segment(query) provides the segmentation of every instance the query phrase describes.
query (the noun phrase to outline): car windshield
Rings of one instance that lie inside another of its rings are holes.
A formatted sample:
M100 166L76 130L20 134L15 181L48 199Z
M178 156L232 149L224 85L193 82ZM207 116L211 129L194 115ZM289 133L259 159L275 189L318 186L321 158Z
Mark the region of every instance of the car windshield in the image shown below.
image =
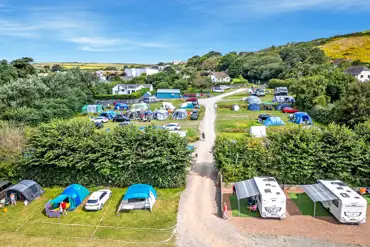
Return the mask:
M87 203L89 204L93 204L98 203L98 200L88 200Z

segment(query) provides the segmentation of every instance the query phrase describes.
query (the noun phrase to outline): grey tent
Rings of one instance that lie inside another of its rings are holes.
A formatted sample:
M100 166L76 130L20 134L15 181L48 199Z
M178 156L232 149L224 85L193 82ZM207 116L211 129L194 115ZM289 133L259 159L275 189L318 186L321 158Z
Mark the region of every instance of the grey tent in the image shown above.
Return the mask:
M6 189L6 199L9 200L12 193L15 194L16 200L24 201L27 200L29 204L31 202L35 199L41 196L45 191L35 182L31 180L22 180L22 181Z
M184 109L179 109L175 111L172 116L172 119L181 120L183 120L187 118L187 111Z

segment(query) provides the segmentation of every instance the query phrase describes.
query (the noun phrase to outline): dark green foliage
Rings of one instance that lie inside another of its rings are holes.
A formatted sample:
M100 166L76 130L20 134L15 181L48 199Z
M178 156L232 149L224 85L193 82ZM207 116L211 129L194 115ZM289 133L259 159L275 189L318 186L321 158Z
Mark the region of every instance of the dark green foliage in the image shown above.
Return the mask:
M316 106L314 107L308 111L310 116L318 122L324 124L328 124L333 122L334 120L333 113L333 109L332 107L328 107Z
M33 179L45 186L59 185L63 186L73 183L80 183L86 186L102 185L119 186L128 186L135 183L146 183L158 187L181 187L185 185L186 171L191 159L190 153L186 148L186 140L165 130L147 128L144 133L133 126L117 127L108 133L96 129L93 124L85 121L70 120L72 121L55 121L48 124L44 124L30 134L27 149L31 155L23 158L18 167L18 176Z
M352 185L363 186L370 186L370 172L368 159L369 157L364 136L370 136L370 128L358 127L360 135L344 126L332 125L325 129L312 128L308 129L297 126L286 128L282 131L278 131L270 132L268 138L264 140L253 139L249 136L245 136L237 139L233 142L226 138L218 138L216 142L215 153L216 165L223 172L225 182L233 182L251 178L256 175L264 175L275 176L279 182L286 184L297 184L314 183L319 179L340 179ZM364 131L367 135L363 135Z
M13 65L9 64L6 60L2 60L1 62L0 60L0 85L2 85L10 82L11 81L15 80L18 78L18 74L16 69Z
M166 82L160 82L160 83L156 85L156 89L166 89L170 88L170 85Z
M36 73L36 71L34 67L33 67L31 63L34 62L33 58L27 57L22 57L24 58L14 60L10 63L16 68L18 75L19 78L25 78Z
M292 79L281 80L279 79L273 79L269 80L268 85L268 87L274 89L278 87L287 87L289 89L291 85L292 85L297 82L296 81L296 80L292 78Z

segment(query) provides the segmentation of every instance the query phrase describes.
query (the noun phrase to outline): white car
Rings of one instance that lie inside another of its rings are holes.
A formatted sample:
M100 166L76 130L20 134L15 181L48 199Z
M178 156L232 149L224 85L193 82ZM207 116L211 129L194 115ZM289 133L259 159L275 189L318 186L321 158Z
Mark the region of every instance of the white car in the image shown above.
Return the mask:
M97 122L101 122L106 123L110 120L106 117L99 117L91 119L92 122L96 123Z
M218 87L217 88L213 88L212 91L218 93L224 93L224 90L222 88Z
M170 123L168 124L163 126L165 129L170 130L180 130L180 124L176 123Z
M229 90L230 88L230 86L225 85L221 85L220 88L224 90Z
M85 204L85 210L101 210L105 204L111 196L112 195L112 191L108 189L103 189L92 193L88 200Z

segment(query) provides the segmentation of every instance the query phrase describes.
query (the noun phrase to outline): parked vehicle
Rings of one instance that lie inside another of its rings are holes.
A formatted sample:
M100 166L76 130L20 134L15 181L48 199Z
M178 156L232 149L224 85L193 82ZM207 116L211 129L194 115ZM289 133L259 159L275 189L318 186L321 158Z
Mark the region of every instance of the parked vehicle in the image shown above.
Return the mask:
M277 87L276 89L275 87L274 94L276 96L280 95L283 96L288 96L288 88L286 87Z
M264 88L259 88L255 90L252 94L254 96L261 97L266 95L265 90Z
M218 93L223 93L224 91L225 90L220 87L213 87L212 90L213 92Z
M119 114L115 116L112 121L115 122L129 122L130 120L131 119L127 117L120 114Z
M6 196L6 192L5 190L12 185L12 183L8 181L0 181L0 199L4 198Z
M180 124L176 123L170 123L168 124L163 126L165 129L170 130L180 130Z
M110 120L106 117L96 117L98 118L94 118L90 120L95 123L100 122L106 123Z
M230 86L225 85L221 85L220 88L224 90L229 90L230 88Z
M192 97L194 98L190 98L185 101L187 102L197 102L198 100L199 99Z
M103 189L92 193L88 199L88 200L85 205L85 210L101 210L104 206L105 204L111 196L112 195L112 191L108 189Z
M366 223L367 202L364 198L353 190L340 180L318 180L318 184L322 185L332 193L335 197L337 198L333 200L323 201L322 205L330 211L341 223L355 224Z
M199 116L199 112L197 111L193 111L191 114L190 119L193 120L198 120Z
M286 107L282 109L282 112L285 113L294 113L299 112L299 110L295 108L291 107Z

